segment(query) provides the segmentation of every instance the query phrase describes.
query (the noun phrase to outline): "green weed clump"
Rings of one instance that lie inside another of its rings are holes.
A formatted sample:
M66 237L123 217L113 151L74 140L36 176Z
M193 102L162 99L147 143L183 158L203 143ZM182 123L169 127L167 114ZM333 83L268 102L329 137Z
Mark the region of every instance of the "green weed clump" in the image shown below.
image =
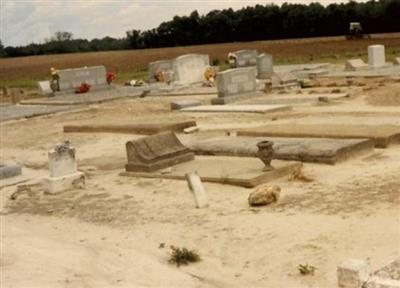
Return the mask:
M170 264L175 264L179 267L181 265L187 265L194 262L199 262L201 259L199 255L196 251L187 249L188 248L182 247L184 248L179 248L172 246L171 247L171 253L169 261Z

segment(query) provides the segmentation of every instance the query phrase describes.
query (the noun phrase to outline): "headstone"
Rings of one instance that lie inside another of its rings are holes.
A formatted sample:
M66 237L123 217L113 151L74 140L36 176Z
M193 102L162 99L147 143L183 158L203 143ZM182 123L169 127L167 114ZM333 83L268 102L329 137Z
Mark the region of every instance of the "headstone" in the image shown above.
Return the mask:
M211 99L212 104L225 104L237 100L245 99L245 98L257 95L256 72L254 67L247 67L243 68L228 69L222 72L217 73L216 81L217 83L218 98Z
M258 55L257 60L257 78L261 79L265 79L271 77L273 73L273 59L271 54L261 53L263 54Z
M361 288L364 283L368 280L369 276L369 266L367 262L363 260L353 259L348 259L339 265L337 269L338 286L341 288Z
M126 171L139 172L151 172L178 164L179 163L186 162L194 159L194 154L187 147L183 146L175 134L171 132L158 134L132 141L128 141L126 145L128 164L126 164Z
M192 193L194 197L196 208L201 208L209 206L208 197L206 193L203 185L200 178L197 173L198 172L191 172L193 173L186 174L186 178L189 188Z
M53 92L50 87L50 81L39 81L38 84L38 86L40 90L43 95L49 95L53 93Z
M201 83L205 81L205 77L204 74L206 70L210 65L209 60L209 56L201 54L187 54L175 58L173 62L174 80L180 84L190 84Z
M173 75L172 77L173 71L173 60L158 60L160 61L150 62L149 65L149 73L148 77L150 83L153 83L157 81L155 77L155 72L158 71L163 71L165 76L167 76L166 82L167 81L168 82L173 80Z
M386 65L385 56L385 49L384 45L372 45L368 46L368 63L371 67L376 68L381 67Z
M200 106L201 104L202 103L198 100L174 100L176 101L171 101L170 106L171 104L171 110L179 110L185 108L197 106Z
M106 70L104 66L94 66L92 67L88 67L78 68L59 70L58 74L60 77L59 81L60 91L69 90L73 90L78 87L83 83L89 84L91 86L98 86L107 85L106 74Z
M49 164L50 176L43 179L43 186L45 191L52 194L57 193L71 189L76 188L83 188L85 185L85 175L81 172L77 171L76 155L74 146L73 148L69 141L65 141L65 142L57 146L48 153L49 160Z
M10 164L1 163L0 161L0 179L4 179L14 177L22 174L22 171L21 166L13 164L14 165Z
M247 49L243 50L240 50L233 53L236 55L236 68L244 67L255 66L257 65L257 60L258 54L257 50L254 50Z
M394 60L394 65L400 65L400 57L396 57Z
M367 69L369 68L367 64L361 59L351 59L346 61L345 68L346 71L355 71Z

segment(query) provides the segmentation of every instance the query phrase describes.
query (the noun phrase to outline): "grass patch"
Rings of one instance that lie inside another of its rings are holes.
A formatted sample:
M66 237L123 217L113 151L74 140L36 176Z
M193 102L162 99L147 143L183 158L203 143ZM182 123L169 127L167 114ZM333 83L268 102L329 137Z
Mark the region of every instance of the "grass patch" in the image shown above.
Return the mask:
M147 80L148 76L148 70L146 69L142 69L144 70L137 70L126 72L121 72L117 73L117 78L116 83L119 84L123 85L126 82L132 80Z
M171 252L169 262L171 264L176 264L178 268L181 265L187 265L190 263L202 261L199 255L196 251L187 249L188 248L182 247L184 248L179 248L172 246L171 247Z
M314 275L316 268L314 266L307 264L299 264L298 269L300 273L300 274L305 275Z

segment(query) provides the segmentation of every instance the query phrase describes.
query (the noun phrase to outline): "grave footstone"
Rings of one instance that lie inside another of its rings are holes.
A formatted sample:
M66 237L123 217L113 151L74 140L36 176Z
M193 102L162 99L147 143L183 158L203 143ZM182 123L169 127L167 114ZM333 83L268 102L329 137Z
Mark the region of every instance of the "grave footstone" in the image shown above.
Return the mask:
M261 53L263 54L258 55L257 60L257 78L261 79L265 79L271 77L273 73L273 59L271 54Z
M368 47L368 64L373 68L378 68L386 65L385 56L385 50L384 45L371 45L369 46Z
M154 135L136 140L129 141L126 143L126 147L128 162L126 165L126 171L139 172L151 172L178 164L179 163L190 161L194 159L194 154L187 147L183 146L175 134L171 132L167 132Z
M400 57L396 57L394 60L394 65L400 65Z
M356 71L368 69L368 64L367 64L361 59L351 59L346 61L345 68L346 71Z
M188 54L177 57L173 62L174 80L180 84L190 84L201 83L205 81L204 72L205 74L206 69L210 66L209 57L208 55L198 54Z
M255 96L259 96L261 94L257 91L256 74L256 70L252 67L241 68L229 69L222 72L217 73L217 84L218 98L213 98L211 101L212 104L226 104L235 101L245 99L249 97Z
M38 84L38 86L40 90L43 95L51 95L53 92L50 87L50 81L39 81Z
M48 153L49 160L49 164L50 176L43 179L43 187L45 191L52 194L76 188L83 188L85 185L85 177L84 173L77 171L76 153L74 148L69 141L65 141L65 142L57 146Z

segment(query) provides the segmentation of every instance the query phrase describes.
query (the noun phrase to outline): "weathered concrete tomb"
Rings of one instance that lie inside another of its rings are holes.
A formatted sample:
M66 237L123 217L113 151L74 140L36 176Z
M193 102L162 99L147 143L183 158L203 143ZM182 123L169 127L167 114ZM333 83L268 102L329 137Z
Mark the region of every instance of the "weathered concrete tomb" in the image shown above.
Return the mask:
M259 96L261 92L257 91L256 76L256 70L252 67L247 67L243 68L229 69L218 73L216 78L217 82L218 97L211 100L211 104L225 104L239 100L242 100L254 96Z
M184 108L199 106L201 105L201 102L198 100L173 100L175 101L171 101L170 106L171 106L171 110L180 110Z
M284 137L307 138L329 138L352 139L372 139L376 148L385 148L391 144L400 143L400 126L392 125L349 125L327 124L281 124L279 125L268 125L260 127L240 130L238 131L237 135L241 136L264 137Z
M5 179L17 176L22 174L22 170L20 165L15 164L11 164L1 163L0 161L0 179Z
M136 140L126 142L126 147L128 162L126 165L126 171L139 172L152 172L175 165L179 163L190 161L194 159L194 154L187 147L183 146L175 134L171 132L167 132L154 135Z

